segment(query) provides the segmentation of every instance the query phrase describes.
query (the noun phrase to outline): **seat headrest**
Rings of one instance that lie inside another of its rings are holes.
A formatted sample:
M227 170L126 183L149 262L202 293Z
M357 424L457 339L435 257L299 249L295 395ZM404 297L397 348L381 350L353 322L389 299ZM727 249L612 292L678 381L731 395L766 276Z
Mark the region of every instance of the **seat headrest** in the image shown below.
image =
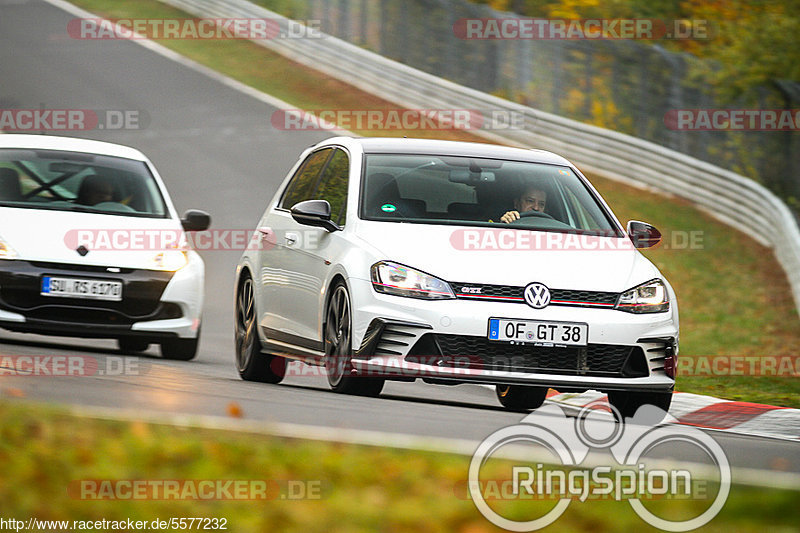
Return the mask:
M21 190L21 186L18 172L11 168L4 167L0 169L0 199L5 200L18 201L23 199Z

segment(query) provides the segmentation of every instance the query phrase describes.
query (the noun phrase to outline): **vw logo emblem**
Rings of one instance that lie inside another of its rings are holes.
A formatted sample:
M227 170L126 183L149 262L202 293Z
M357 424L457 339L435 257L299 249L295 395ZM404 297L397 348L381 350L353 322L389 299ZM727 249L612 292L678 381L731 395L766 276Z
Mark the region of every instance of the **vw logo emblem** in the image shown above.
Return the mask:
M535 282L527 285L524 290L524 298L526 303L530 306L537 309L541 309L545 307L550 303L551 297L549 289L545 285Z

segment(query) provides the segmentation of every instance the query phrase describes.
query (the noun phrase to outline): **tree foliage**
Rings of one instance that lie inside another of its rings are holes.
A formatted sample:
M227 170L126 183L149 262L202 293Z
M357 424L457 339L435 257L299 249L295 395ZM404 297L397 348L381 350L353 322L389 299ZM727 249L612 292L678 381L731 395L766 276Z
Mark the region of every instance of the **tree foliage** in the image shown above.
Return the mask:
M678 40L658 43L669 49L682 51L714 61L720 67L708 73L707 80L728 96L734 98L779 80L800 81L800 0L521 0L475 0L498 10L516 12L525 16L547 18L653 18L665 20L707 21L710 31L709 38Z

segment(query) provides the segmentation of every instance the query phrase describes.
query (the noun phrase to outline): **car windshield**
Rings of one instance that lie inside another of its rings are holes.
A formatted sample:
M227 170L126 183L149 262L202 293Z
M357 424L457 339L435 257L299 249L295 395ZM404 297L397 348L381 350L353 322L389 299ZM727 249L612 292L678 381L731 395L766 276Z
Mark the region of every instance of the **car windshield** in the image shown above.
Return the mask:
M69 211L83 211L117 215L161 218L168 217L164 200L156 182L145 163L129 159L84 153L50 150L28 149L0 149L0 206Z
M464 157L396 154L372 154L366 156L360 208L360 218L379 221L478 226L493 226L511 220L507 227L531 230L583 233L620 237L621 233L616 228L609 215L578 175L570 167L548 164ZM506 216L511 211L520 215Z

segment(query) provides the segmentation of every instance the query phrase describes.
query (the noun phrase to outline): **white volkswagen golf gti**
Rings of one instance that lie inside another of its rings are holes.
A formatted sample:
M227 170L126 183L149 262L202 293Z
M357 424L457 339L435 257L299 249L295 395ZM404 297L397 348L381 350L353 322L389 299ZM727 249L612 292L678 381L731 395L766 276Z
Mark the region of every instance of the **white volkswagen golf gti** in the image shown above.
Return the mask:
M662 237L653 226L633 220L623 227L591 184L572 163L552 153L482 144L427 140L337 137L322 142L303 152L259 221L254 237L260 244L245 251L236 270L236 365L243 379L275 383L285 378L287 358L322 366L334 391L365 395L379 395L386 379L409 381L419 378L437 384L481 383L495 385L499 402L511 411L540 407L550 386L562 392L602 390L624 417L646 403L667 410L673 389L679 336L677 301L672 287L652 263L636 249L656 245Z
M199 231L208 228L211 219L205 212L190 210L180 219L153 164L138 150L114 144L66 137L0 134L0 327L19 332L90 338L114 338L124 352L145 351L151 343L158 343L164 358L188 360L196 355L200 331L204 289L204 263L197 253L187 247L184 231Z

